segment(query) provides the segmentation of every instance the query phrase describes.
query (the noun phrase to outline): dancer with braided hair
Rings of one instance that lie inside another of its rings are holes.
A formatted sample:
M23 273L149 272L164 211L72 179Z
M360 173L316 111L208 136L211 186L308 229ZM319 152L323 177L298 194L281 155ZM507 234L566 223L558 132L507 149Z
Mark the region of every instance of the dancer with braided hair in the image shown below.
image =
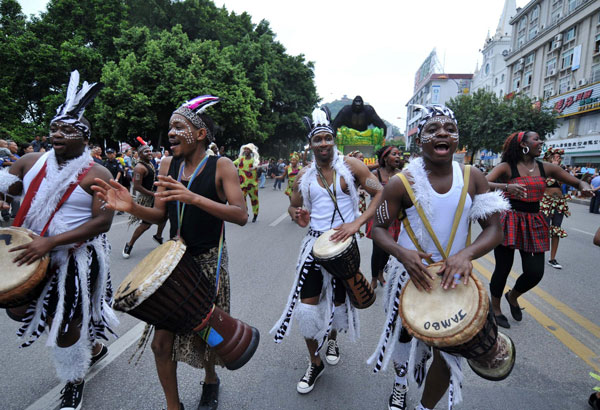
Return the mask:
M502 162L493 169L487 176L491 189L504 191L510 202L512 209L501 214L504 236L503 243L494 249L495 267L490 284L492 299L492 306L498 325L507 328L511 327L508 320L501 312L501 297L514 260L515 249L520 251L523 273L517 280L513 289L505 294L513 319L517 321L522 321L522 312L518 302L519 297L536 286L542 279L544 272L544 254L549 248L549 226L540 209L540 202L546 189L546 178L551 178L572 186L590 195L592 190L589 184L576 178L555 164L543 163L537 159L541 154L543 141L535 131L522 131L511 134L505 141L502 154Z

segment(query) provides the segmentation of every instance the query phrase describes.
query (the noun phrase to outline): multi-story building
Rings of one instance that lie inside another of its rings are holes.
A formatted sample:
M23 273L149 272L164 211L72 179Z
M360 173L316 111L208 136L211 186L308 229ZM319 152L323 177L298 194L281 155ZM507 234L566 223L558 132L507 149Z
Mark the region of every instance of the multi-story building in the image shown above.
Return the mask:
M549 138L547 145L565 148L565 163L600 165L600 0L533 0L521 9L517 9L517 13L510 22L512 26L512 47L505 59L509 74L509 97L513 93L523 93L535 98L543 99L547 105L559 112L559 127Z
M479 89L494 92L497 96L501 97L505 95L509 89L509 82L507 76L507 66L504 58L508 55L512 45L512 28L509 22L516 13L516 0L505 0L503 10L496 31L492 37L488 34L481 51L483 58L481 68L475 70L471 92L475 92Z
M437 58L435 48L421 65L415 76L414 89L414 94L406 105L407 106L406 129L406 145L407 149L414 149L414 139L416 135L418 121L421 116L420 112L414 109L411 104L427 105L428 104L444 104L449 100L461 94L468 94L470 90L473 76L473 74L451 74L435 73L442 70Z

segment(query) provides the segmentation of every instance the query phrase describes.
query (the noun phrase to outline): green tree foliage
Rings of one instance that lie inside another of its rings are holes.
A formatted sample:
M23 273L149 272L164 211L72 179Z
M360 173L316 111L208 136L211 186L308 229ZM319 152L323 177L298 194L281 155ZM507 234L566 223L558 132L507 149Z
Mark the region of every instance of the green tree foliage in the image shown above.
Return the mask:
M467 149L472 161L479 150L484 149L500 152L507 136L518 130L534 130L543 138L556 129L556 120L555 115L550 109L544 108L542 102L537 102L526 96L518 95L510 99L500 99L493 93L481 89L470 95L461 95L449 101L446 105L453 110L458 121L460 138L460 146Z
M36 133L47 132L47 125L57 106L62 102L70 70L77 69L88 82L101 80L107 85L85 115L93 119L94 136L99 139L128 140L141 134L155 143L164 142L170 113L183 101L201 94L216 94L224 101L210 110L219 128L219 143L234 146L251 141L267 147L273 144L287 145L304 137L300 116L309 114L318 101L314 80L313 65L301 56L288 55L265 20L255 25L247 13L236 14L215 6L212 0L50 0L46 12L27 20L16 0L0 0L1 67L0 92L0 132L29 139Z

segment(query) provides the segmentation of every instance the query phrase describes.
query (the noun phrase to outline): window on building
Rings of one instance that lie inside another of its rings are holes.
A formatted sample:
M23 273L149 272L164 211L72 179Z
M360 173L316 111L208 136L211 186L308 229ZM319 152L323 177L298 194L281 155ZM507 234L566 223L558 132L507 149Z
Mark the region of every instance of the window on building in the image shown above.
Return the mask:
M494 82L494 86L497 86L498 84L498 78L496 77Z
M569 41L574 39L576 35L576 26L573 26L565 32L564 39L564 43L569 42Z
M595 42L594 51L595 54L600 52L600 34L597 34L595 38Z
M569 0L569 13L576 9L579 4L580 4L580 0Z
M531 24L536 23L539 17L540 11L540 6L538 5L536 6L535 6L531 14Z
M504 73L501 75L501 79L500 83L504 83L505 78L505 74Z
M538 31L538 25L531 27L529 31L528 40L530 40L532 39L537 35Z
M519 90L521 82L521 80L520 75L519 77L515 77L513 80L513 91L515 91Z
M564 52L561 57L561 62L560 69L563 70L568 68L571 67L573 60L574 49L571 49Z
M557 22L562 17L562 13L560 9L559 10L553 11L551 15L551 23L553 24Z
M501 89L499 93L499 96L502 97L503 95L503 90Z
M565 93L566 92L570 90L570 76L560 79L559 84L559 94Z
M543 94L543 99L548 99L552 96L553 92L553 84L549 84L544 87Z
M600 64L597 64L591 67L591 81L594 82L600 82Z
M556 10L562 8L562 4L563 4L562 0L554 0L552 3L552 10Z
M532 79L532 71L529 71L524 74L524 81L523 85L524 87L529 86L531 85Z
M518 27L518 31L524 31L526 27L527 23L527 18L525 17L519 21Z
M557 58L552 58L546 62L546 70L545 75L548 76L552 75L552 74L553 69L555 73L556 68Z
M535 53L531 53L530 54L526 56L525 61L525 66L527 66L533 64L534 60Z

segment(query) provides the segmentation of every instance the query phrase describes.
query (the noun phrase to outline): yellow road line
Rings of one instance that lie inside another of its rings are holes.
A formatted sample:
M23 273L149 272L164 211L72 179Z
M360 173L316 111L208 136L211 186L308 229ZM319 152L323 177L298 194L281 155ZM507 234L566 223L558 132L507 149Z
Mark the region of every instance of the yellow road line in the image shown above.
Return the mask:
M526 308L527 312L539 323L570 350L572 351L591 367L596 371L600 371L600 357L577 339L570 334L553 320L539 310L522 296L519 301L521 306ZM473 265L478 272L490 281L492 273L483 267L480 263L473 261ZM509 288L506 286L505 291Z
M576 323L585 329L596 337L600 339L600 327L571 308L562 302L561 302L543 290L536 287L531 290L541 298ZM510 276L517 280L519 275L511 269ZM491 263L495 264L495 260L489 255L485 255L485 258Z

